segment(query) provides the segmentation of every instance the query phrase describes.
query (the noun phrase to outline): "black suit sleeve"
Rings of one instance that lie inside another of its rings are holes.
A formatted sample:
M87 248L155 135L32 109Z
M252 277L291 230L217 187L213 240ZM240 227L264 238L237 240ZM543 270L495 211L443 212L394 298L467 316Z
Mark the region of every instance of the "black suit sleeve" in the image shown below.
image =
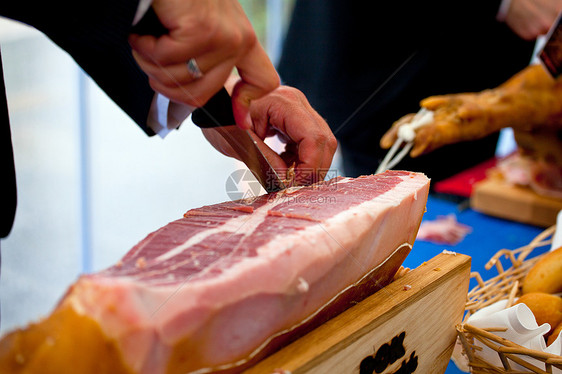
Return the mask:
M41 31L68 53L99 86L114 101L149 135L155 134L146 125L147 118L154 92L149 85L147 76L136 63L132 55L128 39L134 17L138 4L138 0L101 0L89 2L70 0L34 1L1 1L0 6L0 15L28 24Z
M0 200L0 238L6 237L11 230L15 214L17 202L15 172L8 113L4 83L2 72L2 64L0 55L0 180L1 193Z

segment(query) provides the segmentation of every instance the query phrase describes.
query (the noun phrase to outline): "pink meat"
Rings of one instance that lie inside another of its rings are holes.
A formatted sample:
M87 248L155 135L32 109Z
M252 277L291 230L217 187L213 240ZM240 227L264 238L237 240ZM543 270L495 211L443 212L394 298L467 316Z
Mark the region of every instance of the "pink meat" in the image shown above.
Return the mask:
M431 242L438 244L455 245L461 242L473 229L469 226L458 222L454 214L450 214L446 216L439 216L434 220L422 221L416 239L419 240Z
M249 361L274 338L290 332L318 313L346 289L356 284L400 248L411 249L425 208L429 181L423 174L393 171L354 179L340 178L312 186L289 190L248 200L222 203L188 211L183 218L170 223L148 236L129 251L118 264L98 273L82 276L63 300L97 321L107 335L118 342L126 362L139 373L157 374L171 372L168 364L179 343L188 341L184 364L179 372L204 372L240 366Z

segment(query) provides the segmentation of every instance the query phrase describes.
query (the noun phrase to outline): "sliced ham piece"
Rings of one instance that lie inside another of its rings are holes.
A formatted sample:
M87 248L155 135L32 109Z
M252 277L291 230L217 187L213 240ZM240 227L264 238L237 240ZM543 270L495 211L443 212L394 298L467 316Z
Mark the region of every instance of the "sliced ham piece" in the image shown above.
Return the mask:
M416 239L424 241L431 242L438 244L455 245L461 242L465 237L467 235L472 232L472 228L469 226L458 222L454 214L450 214L446 216L440 216L433 220L424 220L421 224Z
M555 163L531 157L520 152L515 152L498 162L497 168L502 178L509 184L528 187L539 195L552 198L562 199L562 166Z
M338 178L311 186L291 189L249 200L223 203L190 210L181 218L150 234L127 253L118 264L98 273L81 276L62 299L51 315L40 322L10 333L0 341L0 373L66 373L183 373L239 372L275 349L299 336L390 282L413 245L426 205L429 181L423 174L397 171L352 179Z

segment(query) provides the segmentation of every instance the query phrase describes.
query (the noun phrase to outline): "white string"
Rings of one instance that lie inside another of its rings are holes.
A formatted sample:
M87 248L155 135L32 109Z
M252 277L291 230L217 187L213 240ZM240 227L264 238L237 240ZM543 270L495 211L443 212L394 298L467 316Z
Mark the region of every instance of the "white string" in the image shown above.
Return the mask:
M391 160L388 164L386 168L388 170L393 168L408 154L410 150L413 146L413 142L408 142L396 156L396 157Z
M397 132L397 138L391 147L376 171L377 174L393 168L406 156L413 146L415 138L415 130L432 122L433 120L433 112L422 107L415 115L411 121L400 126ZM404 147L396 154L398 150L404 142Z
M376 171L377 174L385 171L388 170L387 166L389 162L396 152L402 143L404 141L400 138L397 138L394 143L389 150L386 155L382 162L380 164Z

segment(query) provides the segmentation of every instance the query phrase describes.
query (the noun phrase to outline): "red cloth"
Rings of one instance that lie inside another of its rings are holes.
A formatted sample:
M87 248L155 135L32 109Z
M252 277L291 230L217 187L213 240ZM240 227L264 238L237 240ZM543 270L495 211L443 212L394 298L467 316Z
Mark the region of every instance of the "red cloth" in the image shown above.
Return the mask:
M435 192L465 197L470 197L472 192L473 185L478 182L486 178L486 171L491 168L495 167L497 160L495 157L471 168L461 172L451 177L436 183L433 188Z

